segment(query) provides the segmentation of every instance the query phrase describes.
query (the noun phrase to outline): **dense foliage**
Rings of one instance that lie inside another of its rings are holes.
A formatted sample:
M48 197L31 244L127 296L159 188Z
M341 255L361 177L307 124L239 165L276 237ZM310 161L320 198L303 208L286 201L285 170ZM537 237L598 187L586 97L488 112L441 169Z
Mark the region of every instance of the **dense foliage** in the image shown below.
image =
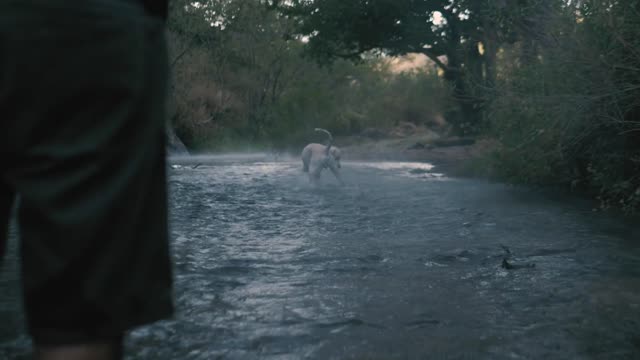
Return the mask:
M491 122L491 131L501 142L502 146L495 160L500 176L518 182L559 185L590 191L600 198L603 207L619 206L629 211L640 210L640 7L638 1L583 1L575 6L558 6L545 13L544 21L537 25L529 43L519 43L503 48L498 62L499 76L495 101L487 114Z
M374 50L394 55L421 51L440 66L453 88L453 97L459 102L461 117L447 117L464 133L486 132L500 141L492 169L503 179L531 184L559 185L596 193L604 208L614 204L630 211L640 208L640 2L636 0L528 0L508 1L470 0L301 0L293 2L293 13L300 15L299 30L311 37L309 51L322 59L359 57L363 53Z
M521 183L559 186L594 193L605 207L616 205L632 212L640 208L640 0L325 0L211 0L197 3L182 0L172 2L170 32L173 61L172 121L177 132L191 148L216 149L239 143L255 146L296 146L308 140L313 127L328 127L338 134L357 133L368 127L389 127L402 121L428 123L443 116L457 134L474 134L498 140L491 168L500 178ZM408 54L418 54L431 58L431 65L410 74L393 74L387 59Z
M337 135L357 133L368 127L388 127L403 121L425 123L440 115L449 106L447 85L436 75L435 71L393 75L387 70L388 64L384 59L372 59L358 63L343 60L321 65L311 57L303 56L305 41L296 31L293 19L258 1L212 1L195 6L190 2L172 2L171 19L169 23L173 81L171 115L176 132L191 149L224 149L243 147L297 147L309 141L315 127L327 127Z

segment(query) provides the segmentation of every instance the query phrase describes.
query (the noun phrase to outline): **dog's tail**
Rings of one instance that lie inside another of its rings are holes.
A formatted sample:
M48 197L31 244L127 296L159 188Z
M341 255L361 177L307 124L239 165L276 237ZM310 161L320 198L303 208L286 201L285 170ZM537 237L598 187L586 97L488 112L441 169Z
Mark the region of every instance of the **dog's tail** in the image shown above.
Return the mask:
M328 138L328 143L326 147L326 152L328 156L331 147L333 143L333 137L331 133L327 130L320 128L316 128L313 130L327 134Z

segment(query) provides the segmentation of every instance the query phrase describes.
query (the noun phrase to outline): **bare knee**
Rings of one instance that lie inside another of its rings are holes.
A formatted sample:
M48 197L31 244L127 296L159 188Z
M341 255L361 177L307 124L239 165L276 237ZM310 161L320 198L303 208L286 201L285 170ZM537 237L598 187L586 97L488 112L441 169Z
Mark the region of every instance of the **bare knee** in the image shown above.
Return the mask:
M51 346L36 346L34 359L39 360L119 360L123 359L123 347L121 339L116 341L86 344Z

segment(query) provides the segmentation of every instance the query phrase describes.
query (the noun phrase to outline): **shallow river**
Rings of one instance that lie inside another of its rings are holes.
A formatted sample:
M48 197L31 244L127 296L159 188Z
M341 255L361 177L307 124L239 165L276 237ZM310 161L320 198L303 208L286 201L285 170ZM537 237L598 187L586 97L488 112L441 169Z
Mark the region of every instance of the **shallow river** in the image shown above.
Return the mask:
M134 331L127 342L128 359L490 359L640 359L640 225L610 215L591 212L590 203L482 181L447 178L424 163L343 163L343 174L347 185L339 188L329 172L324 173L321 186L311 187L297 162L237 156L174 160L170 178L172 231L178 313L174 319ZM25 359L30 345L23 329L18 297L15 240L0 279L0 359ZM500 267L505 256L513 269Z

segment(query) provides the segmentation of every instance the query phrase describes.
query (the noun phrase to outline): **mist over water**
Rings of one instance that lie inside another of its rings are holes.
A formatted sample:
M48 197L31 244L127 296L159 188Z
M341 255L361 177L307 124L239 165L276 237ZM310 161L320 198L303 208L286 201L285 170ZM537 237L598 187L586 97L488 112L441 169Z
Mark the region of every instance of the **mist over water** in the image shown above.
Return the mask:
M629 359L638 356L640 333L640 227L594 212L582 201L550 198L531 190L473 180L449 178L427 163L343 162L345 187L340 187L329 171L324 172L320 186L310 186L298 159L275 158L268 154L173 158L170 170L170 211L176 286L177 317L134 331L127 344L128 359L541 359ZM21 357L29 351L27 338L14 333L20 321L14 243L0 282L2 297L0 304L0 359ZM504 245L513 253L509 260L517 268L509 270L500 267L505 254Z

